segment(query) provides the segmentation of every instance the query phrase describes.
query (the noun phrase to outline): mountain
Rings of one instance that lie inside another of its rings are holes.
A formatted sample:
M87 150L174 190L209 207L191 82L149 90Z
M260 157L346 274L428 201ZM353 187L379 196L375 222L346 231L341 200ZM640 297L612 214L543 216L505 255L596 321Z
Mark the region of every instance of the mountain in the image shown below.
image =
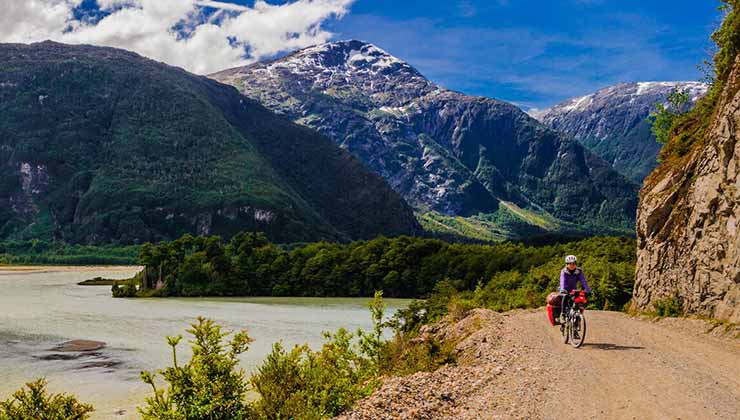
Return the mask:
M121 50L87 46L72 46L48 42L30 45L0 44L0 238L53 238L75 243L139 243L176 237L185 233L230 235L241 230L261 229L277 241L346 240L384 235L415 234L420 229L411 209L384 181L327 138L272 113L229 86Z
M513 105L489 98L469 96L446 89L428 80L409 64L368 43L352 40L313 46L276 60L223 71L210 76L229 84L272 110L328 136L388 181L420 214L425 228L449 234L491 239L567 230L597 232L629 231L633 227L637 187L609 168L608 164L583 148L578 142L545 127Z
M688 93L691 106L706 93L708 85L697 82L642 82L638 83L624 83L608 87L588 95L571 99L545 110L530 112L530 114L551 128L571 135L600 157L610 163L618 171L638 184L657 166L657 157L661 147L650 130L650 125L647 119L657 103L667 104L667 98L674 90L678 89Z

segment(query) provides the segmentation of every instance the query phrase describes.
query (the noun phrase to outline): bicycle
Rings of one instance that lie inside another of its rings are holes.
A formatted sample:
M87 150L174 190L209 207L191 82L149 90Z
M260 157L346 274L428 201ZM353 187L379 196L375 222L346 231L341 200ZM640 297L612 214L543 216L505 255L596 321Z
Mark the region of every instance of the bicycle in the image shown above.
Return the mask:
M561 332L565 344L570 343L575 348L580 348L585 340L586 332L585 306L587 302L586 292L582 290L580 291L572 290L569 295L563 295L563 311L564 323L561 324Z

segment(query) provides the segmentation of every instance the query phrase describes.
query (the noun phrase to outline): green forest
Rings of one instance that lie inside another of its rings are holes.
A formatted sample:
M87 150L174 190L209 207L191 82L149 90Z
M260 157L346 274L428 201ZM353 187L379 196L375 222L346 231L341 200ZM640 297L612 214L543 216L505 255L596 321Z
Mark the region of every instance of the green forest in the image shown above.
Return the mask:
M559 271L563 265L563 257L568 254L578 255L594 293L594 304L601 308L621 309L631 296L635 269L635 240L623 237L595 237L567 243L537 246L509 242L489 245L450 243L439 240L404 236L395 238L379 237L373 240L342 243L321 242L285 249L269 242L262 233L239 233L228 242L217 236L197 237L186 235L175 241L142 245L138 261L147 268L124 286L116 286L113 291L116 296L305 296L334 297L371 296L380 289L387 298L426 298L440 290L476 293L480 305L500 310L541 305L546 294L557 288ZM154 291L158 282L162 287Z

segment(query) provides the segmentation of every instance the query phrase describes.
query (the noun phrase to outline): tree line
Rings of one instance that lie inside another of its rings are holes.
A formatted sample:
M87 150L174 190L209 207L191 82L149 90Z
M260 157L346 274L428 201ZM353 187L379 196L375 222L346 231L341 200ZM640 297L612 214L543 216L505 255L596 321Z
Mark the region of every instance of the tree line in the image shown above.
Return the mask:
M568 254L577 254L595 293L595 303L601 307L621 308L630 298L634 281L635 239L620 237L595 237L567 243L535 246L511 242L487 245L451 243L435 239L400 236L395 238L378 237L372 240L347 243L319 242L287 249L272 243L262 233L247 232L238 234L227 242L218 236L200 237L186 235L174 241L142 245L138 262L146 267L135 280L113 290L117 296L147 295L164 296L268 296L369 297L381 289L387 298L426 298L433 294L438 283L442 282L458 291L477 291L481 301L493 301L499 290L508 290L510 296L527 292L531 299L494 308L499 310L542 303L535 300L556 288L563 257Z

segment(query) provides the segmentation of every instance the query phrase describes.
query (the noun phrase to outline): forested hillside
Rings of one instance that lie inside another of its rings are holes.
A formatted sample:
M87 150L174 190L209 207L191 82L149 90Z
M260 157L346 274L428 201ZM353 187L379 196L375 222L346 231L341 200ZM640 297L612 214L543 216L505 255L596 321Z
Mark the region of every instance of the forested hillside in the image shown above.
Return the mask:
M282 119L228 86L121 50L88 46L71 46L48 42L30 45L0 44L0 239L40 239L89 244L130 244L173 239L185 233L232 235L239 231L258 229L277 241L347 240L385 235L416 234L419 229L411 210L391 188L330 140L313 131Z

